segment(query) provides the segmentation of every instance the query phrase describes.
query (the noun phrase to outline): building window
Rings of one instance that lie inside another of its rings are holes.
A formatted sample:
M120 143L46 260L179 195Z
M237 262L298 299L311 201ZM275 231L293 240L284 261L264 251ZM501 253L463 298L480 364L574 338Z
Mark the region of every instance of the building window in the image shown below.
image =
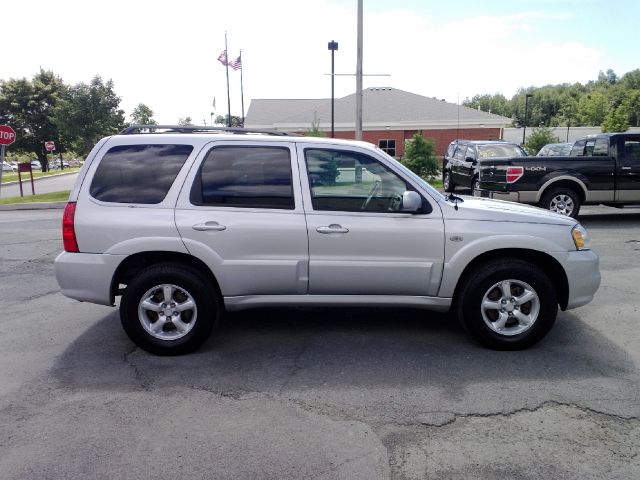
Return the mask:
M396 143L394 139L382 139L384 140L379 140L379 148L381 149L391 156L394 157L396 156Z

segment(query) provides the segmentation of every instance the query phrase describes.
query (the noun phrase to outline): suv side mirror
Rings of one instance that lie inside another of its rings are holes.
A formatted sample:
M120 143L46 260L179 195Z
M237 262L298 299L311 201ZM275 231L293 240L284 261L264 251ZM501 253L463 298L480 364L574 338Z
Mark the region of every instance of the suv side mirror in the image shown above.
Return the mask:
M422 206L422 199L420 195L414 191L405 191L403 194L401 211L406 212L416 212L420 210Z

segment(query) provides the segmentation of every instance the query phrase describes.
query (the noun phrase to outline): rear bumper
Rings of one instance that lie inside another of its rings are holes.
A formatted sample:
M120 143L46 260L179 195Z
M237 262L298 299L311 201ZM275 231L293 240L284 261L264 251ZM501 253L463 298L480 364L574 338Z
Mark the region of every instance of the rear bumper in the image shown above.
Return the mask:
M476 190L474 196L485 198L523 203L532 204L537 204L537 191L518 191L504 192L492 190Z
M125 259L127 255L117 255L95 254L62 252L56 259L54 263L55 276L63 295L77 300L110 306L114 304L111 288L114 274L121 262Z

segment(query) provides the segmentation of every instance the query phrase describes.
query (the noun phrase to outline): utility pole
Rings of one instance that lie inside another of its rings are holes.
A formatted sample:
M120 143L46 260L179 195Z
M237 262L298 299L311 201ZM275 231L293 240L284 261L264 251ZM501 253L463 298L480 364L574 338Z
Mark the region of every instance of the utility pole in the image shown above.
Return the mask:
M335 81L334 58L335 51L338 50L338 43L332 40L332 41L328 43L328 48L331 52L331 138L335 138L335 112L334 108L335 100L334 85Z
M363 0L358 0L357 13L357 54L356 77L356 125L355 134L356 140L362 140L362 120L363 80L362 82L363 67L362 63L363 57Z

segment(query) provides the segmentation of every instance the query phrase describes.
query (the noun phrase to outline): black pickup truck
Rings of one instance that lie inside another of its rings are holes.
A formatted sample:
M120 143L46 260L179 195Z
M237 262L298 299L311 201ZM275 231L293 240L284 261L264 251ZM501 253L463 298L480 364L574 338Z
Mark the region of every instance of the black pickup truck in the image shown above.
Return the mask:
M576 218L582 204L600 204L617 207L632 205L640 205L640 133L606 133L577 140L572 148L570 156L556 157L516 157L505 159L485 160L480 168L480 189L475 196L487 197L531 204Z

